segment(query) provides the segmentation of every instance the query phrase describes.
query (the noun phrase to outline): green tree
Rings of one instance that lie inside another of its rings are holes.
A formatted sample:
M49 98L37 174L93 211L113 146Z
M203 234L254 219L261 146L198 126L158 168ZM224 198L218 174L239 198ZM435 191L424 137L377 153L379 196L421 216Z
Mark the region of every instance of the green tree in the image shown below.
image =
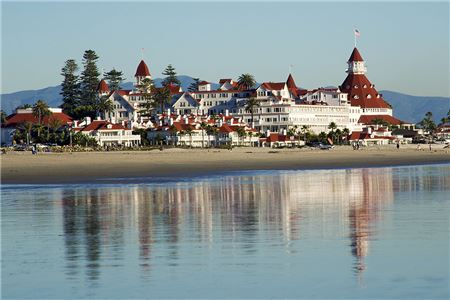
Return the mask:
M48 125L50 137L49 139L51 142L58 143L58 135L57 133L59 129L63 126L63 124L59 119L51 117L49 120Z
M192 147L192 140L193 128L192 130L191 126L190 126L186 128L185 133L185 134L189 135L190 145L191 149Z
M240 141L241 139L243 142L243 140L246 136L247 134L244 127L238 127L236 131L238 135Z
M4 124L5 123L6 123L7 116L6 113L2 110L0 110L0 126Z
M101 98L100 96L97 105L97 114L105 119L106 119L106 115L114 110L113 104L112 100L107 97L109 96L102 96Z
M99 72L96 64L99 57L97 55L94 50L86 50L83 56L83 61L84 69L82 73L80 78L81 82L81 99L80 104L86 108L78 110L79 111L93 118L95 117L96 111L95 111L97 99L97 88L98 86L100 73Z
M256 109L260 107L260 104L256 98L253 97L249 97L245 103L245 111L250 113L251 115L251 126L253 129L254 125L254 113Z
M426 131L431 133L435 131L436 129L436 125L433 120L433 116L432 112L427 112L425 115L424 119L421 120L418 124Z
M342 134L345 139L346 143L348 141L348 137L350 133L350 130L348 128L344 128L342 131Z
M300 130L301 130L302 133L304 137L304 141L306 145L307 142L307 136L309 132L309 126L305 125L303 125Z
M76 74L78 67L75 60L70 59L66 61L64 66L61 70L61 74L64 78L61 87L61 93L63 103L61 106L63 112L73 117L77 117L75 114L75 109L80 103L80 85L78 80L79 78Z
M320 132L320 134L318 136L319 141L321 142L325 142L327 138L327 134L324 132Z
M120 89L120 86L121 84L125 79L122 72L117 70L114 67L111 71L107 72L104 73L104 77L107 82L109 87L111 91L116 91Z
M153 97L153 93L155 90L154 84L153 80L152 80L148 78L144 78L141 82L140 88L144 102L141 106L141 114L144 115L150 116L151 114L154 110L155 109L155 105Z
M189 85L188 90L190 92L194 92L198 91L200 79L198 78L193 78L194 81Z
M166 67L166 69L161 73L166 76L162 83L163 86L168 86L166 85L173 84L180 85L180 82L176 75L178 75L177 74L174 67L170 64Z
M29 146L31 141L32 141L32 135L33 127L34 127L33 123L29 122L22 123L18 130L23 132L26 139L27 146Z
M329 126L328 124L328 129L330 129L331 130L330 135L331 138L334 143L335 141L335 132L334 132L337 127L336 123L334 122L330 122Z
M204 122L201 122L200 125L200 127L202 131L202 148L204 148L204 135L205 131L207 128L208 124Z
M248 73L247 73L240 75L240 77L238 79L238 85L241 89L248 90L252 88L256 83L254 76Z
M170 103L171 98L170 94L170 90L167 87L163 86L165 87L157 88L153 89L152 96L154 108L159 106L161 113L164 113L164 109L167 104Z
M38 120L38 124L41 125L44 117L47 116L51 115L52 113L49 109L49 107L47 103L43 100L38 100L33 106L32 110L33 112L33 116L37 118Z
M15 110L20 109L25 109L32 108L32 105L30 104L23 104L21 105L20 105L15 108Z

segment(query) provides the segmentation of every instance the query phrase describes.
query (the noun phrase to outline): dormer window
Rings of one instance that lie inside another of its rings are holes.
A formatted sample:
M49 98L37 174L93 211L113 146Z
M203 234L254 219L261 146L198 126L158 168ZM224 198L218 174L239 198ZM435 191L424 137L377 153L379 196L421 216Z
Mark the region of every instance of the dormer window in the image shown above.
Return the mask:
M377 94L377 98L380 98L380 96L381 95Z
M353 98L355 99L359 99L359 96L358 95L354 95Z
M369 93L367 96L367 99L371 99L372 97Z
M371 88L374 88L374 84L371 84Z
M358 87L358 85L354 85L354 88L357 89Z
M365 84L364 83L363 88L367 88L367 85Z

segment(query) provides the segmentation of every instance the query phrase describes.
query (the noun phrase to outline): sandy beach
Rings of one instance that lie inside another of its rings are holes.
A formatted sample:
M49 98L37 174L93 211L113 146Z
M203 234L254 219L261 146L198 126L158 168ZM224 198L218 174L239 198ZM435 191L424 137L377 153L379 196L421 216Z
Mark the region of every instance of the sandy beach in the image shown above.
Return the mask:
M46 184L69 183L95 183L99 181L104 182L112 178L132 178L136 181L142 181L149 177L177 177L203 175L231 171L254 170L282 170L372 167L446 163L450 163L450 152L437 145L433 151L425 150L419 151L412 145L399 150L393 146L377 147L356 151L346 146L338 147L331 150L250 148L236 148L231 151L220 149L172 149L145 151L57 153L40 153L35 156L28 152L11 152L1 156L1 183L6 184Z

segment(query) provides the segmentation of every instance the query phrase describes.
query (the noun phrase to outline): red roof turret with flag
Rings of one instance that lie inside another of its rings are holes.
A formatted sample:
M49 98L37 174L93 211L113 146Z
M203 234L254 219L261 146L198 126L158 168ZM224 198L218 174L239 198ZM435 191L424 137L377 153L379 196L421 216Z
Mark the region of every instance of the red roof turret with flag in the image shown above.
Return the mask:
M141 60L137 68L135 75L135 77L144 77L151 76L149 70L149 69L147 65L144 61L145 60Z
M347 93L352 106L359 106L362 108L383 108L390 109L391 107L383 98L381 94L378 93L374 86L368 79L365 74L366 70L362 57L357 48L355 46L348 61L348 68L346 71L348 74L346 78L340 87L341 92Z

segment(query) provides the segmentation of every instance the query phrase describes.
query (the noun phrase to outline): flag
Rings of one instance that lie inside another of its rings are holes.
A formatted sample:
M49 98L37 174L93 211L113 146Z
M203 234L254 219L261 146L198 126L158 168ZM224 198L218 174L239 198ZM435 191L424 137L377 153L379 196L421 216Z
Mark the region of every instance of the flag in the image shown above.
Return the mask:
M359 30L355 28L354 31L355 36L358 36L359 38L360 34Z

